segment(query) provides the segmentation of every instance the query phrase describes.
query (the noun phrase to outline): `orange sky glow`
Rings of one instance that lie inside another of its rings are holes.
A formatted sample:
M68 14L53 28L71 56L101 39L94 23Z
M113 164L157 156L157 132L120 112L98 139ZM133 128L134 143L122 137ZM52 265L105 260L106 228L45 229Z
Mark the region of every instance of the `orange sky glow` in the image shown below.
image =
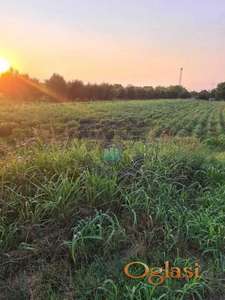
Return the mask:
M43 80L51 76L55 72L59 73L67 79L80 79L86 82L104 82L139 85L165 86L178 84L180 66L184 68L183 85L189 89L213 89L218 82L225 81L225 38L224 29L225 5L220 4L220 10L212 10L212 2L204 1L205 5L189 6L188 1L183 1L184 7L175 0L176 5L171 8L163 0L155 1L125 1L120 8L122 16L115 12L115 7L119 8L119 1L115 0L112 5L110 1L91 1L85 0L83 4L78 1L67 0L63 3L47 4L43 0L37 1L22 0L20 6L14 4L10 1L3 5L0 14L0 34L1 38L0 51L0 57L7 59L14 68ZM198 17L200 8L203 16Z

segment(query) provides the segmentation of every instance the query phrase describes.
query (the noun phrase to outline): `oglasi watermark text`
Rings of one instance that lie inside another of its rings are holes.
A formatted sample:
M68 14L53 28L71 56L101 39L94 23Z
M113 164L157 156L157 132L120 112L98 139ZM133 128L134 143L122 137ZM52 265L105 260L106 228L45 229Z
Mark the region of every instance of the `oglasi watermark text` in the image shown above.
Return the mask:
M134 261L129 263L124 267L124 271L125 275L129 278L136 279L140 279L147 278L147 282L150 284L155 286L163 284L165 280L170 278L173 279L190 279L194 278L196 279L200 278L200 267L199 263L195 263L193 267L186 267L182 268L170 266L169 260L164 263L164 267L150 267L146 264L142 262L138 261Z

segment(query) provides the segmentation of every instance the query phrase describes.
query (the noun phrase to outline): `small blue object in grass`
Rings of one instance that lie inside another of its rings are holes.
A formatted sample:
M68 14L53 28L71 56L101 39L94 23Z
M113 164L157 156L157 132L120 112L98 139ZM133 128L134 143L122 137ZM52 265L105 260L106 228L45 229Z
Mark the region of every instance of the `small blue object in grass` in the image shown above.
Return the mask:
M104 161L111 163L115 163L119 161L121 158L121 153L119 149L115 147L111 147L109 148L104 150L103 157Z

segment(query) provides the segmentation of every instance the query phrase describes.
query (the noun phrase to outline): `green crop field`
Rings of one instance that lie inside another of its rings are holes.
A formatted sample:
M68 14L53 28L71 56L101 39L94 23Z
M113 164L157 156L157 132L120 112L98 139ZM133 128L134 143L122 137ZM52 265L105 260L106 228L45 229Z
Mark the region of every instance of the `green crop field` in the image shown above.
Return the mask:
M148 101L117 101L113 102L12 104L2 101L0 109L0 299L81 300L167 300L224 299L225 295L225 103L188 100L152 100ZM141 261L153 267L162 267L167 260L174 266L191 268L197 261L201 268L201 278L179 279L168 279L159 286L150 285L146 279L128 279L123 272L124 265L133 261Z
M176 136L183 137L192 136L200 139L217 138L224 135L225 131L225 106L224 102L214 102L182 100L154 100L149 101L125 101L64 104L45 104L47 103L18 105L1 103L0 116L0 140L2 145L18 145L21 143L33 143L37 141L45 142L54 141L61 142L76 138L84 138L102 140L139 140L150 141L151 139L168 136Z

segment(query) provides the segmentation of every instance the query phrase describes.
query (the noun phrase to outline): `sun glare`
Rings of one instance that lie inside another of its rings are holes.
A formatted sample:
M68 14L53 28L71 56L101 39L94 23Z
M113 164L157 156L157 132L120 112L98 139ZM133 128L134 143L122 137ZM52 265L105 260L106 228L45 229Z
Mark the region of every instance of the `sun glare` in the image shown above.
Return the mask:
M5 59L4 58L0 58L0 74L8 71L10 68L11 67L9 62Z

